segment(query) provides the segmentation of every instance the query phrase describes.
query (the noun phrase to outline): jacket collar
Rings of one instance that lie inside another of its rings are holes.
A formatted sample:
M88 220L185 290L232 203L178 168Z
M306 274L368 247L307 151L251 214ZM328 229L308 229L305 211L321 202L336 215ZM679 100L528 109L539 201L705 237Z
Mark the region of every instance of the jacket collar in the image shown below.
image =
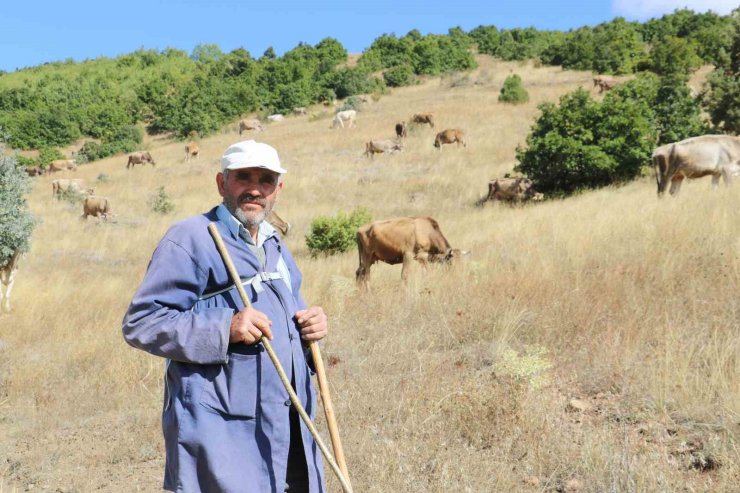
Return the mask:
M216 209L216 214L219 220L226 226L233 238L241 238L247 243L254 244L250 234L242 224L230 212L222 202ZM256 246L261 247L266 240L276 235L276 229L268 222L264 219L260 224L258 229L257 242Z

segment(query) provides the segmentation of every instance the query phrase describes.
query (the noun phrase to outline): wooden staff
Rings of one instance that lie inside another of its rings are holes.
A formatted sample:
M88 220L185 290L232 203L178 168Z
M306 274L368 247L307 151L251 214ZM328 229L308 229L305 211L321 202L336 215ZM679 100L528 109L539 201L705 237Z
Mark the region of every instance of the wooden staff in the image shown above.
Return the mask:
M344 493L352 493L352 488L324 443L319 434L299 400L281 364L268 339L263 335L260 339L274 365L285 388L289 395L291 401L316 442L320 450L340 482ZM209 223L208 229L216 245L233 283L237 289L246 308L252 306L242 284L240 277L232 261L215 223Z

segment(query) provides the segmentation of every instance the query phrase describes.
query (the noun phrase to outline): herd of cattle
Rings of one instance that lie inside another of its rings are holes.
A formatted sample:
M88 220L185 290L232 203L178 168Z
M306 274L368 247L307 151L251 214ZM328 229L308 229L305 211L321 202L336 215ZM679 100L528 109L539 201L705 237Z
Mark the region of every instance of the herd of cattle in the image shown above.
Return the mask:
M367 288L370 268L378 260L390 264L403 264L401 276L406 281L412 260L425 265L430 262L449 263L467 253L452 248L440 229L438 222L433 217L404 217L373 222L360 227L356 235L359 257L359 266L356 272L358 287ZM711 176L713 188L717 188L721 177L728 186L740 173L740 137L727 135L704 135L661 146L653 151L652 158L659 197L663 194L670 183L670 195L679 193L683 180ZM532 181L524 176L492 179L488 184L488 193L480 202L492 201L519 202L544 200L543 194L536 191ZM80 179L57 179L52 182L53 197L58 197L69 191L84 195L82 219L92 216L106 220L112 217L110 199L94 195L94 190L86 187L85 181ZM406 121L395 124L396 139L371 140L366 143L365 155L372 158L374 154L400 152L408 132ZM5 308L9 310L9 297L20 257L17 253L0 270L0 305L5 299ZM445 144L466 145L463 130L453 128L437 133L433 145L438 148ZM34 176L62 171L77 171L75 160L55 160L46 171L33 166L26 169L29 175ZM332 124L333 128L352 128L355 124L356 110L337 111ZM139 151L127 156L127 170L138 164L156 164L149 151ZM273 212L266 219L285 236L290 230L290 224ZM239 135L246 131L263 131L264 127L258 119L239 121ZM434 116L430 113L413 114L410 120L413 124L434 126ZM199 157L200 149L196 142L189 142L185 147L185 161ZM598 76L593 83L603 91L611 89L616 82ZM279 121L282 115L271 115L270 121ZM305 114L305 108L298 108L296 114Z

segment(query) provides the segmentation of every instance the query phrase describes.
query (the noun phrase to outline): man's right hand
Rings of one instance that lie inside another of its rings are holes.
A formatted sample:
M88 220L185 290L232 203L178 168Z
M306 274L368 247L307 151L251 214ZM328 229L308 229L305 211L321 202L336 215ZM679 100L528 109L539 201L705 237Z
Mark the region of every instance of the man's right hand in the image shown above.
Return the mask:
M229 342L234 343L242 342L248 345L253 344L259 341L263 335L272 341L273 336L270 328L272 323L264 313L249 307L233 315L231 323Z

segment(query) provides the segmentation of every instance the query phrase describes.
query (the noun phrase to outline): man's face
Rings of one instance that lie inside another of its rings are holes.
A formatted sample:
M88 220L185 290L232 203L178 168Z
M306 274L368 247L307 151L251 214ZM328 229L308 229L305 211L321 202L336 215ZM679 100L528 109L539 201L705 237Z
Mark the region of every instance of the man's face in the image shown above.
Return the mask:
M219 192L228 210L248 229L252 229L258 226L266 217L272 209L283 184L279 180L279 174L263 168L244 168L229 171L226 176L222 173L217 174L217 183Z

